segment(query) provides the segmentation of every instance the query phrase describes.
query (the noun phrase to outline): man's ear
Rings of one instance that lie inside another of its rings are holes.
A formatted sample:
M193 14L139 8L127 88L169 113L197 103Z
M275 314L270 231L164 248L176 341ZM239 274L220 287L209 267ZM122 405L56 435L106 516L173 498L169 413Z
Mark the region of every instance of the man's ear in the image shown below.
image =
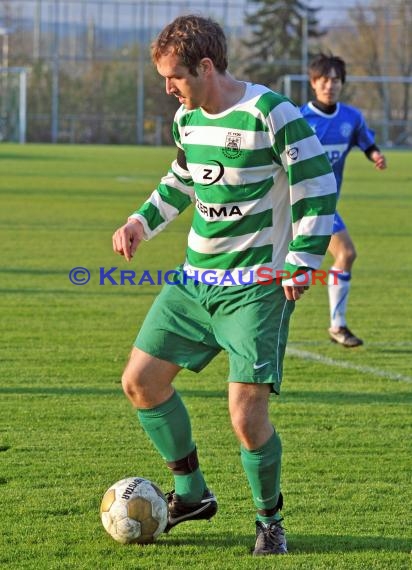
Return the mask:
M198 67L199 71L202 75L209 75L214 68L214 64L210 58L203 58L200 62Z

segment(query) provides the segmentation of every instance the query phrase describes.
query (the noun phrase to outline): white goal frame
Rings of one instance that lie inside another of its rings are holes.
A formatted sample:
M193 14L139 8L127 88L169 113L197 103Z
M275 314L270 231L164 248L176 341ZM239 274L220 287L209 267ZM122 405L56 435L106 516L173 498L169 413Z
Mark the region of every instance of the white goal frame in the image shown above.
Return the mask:
M23 145L26 141L27 125L27 77L28 69L23 67L0 67L0 83L3 83L8 76L17 74L19 78L18 85L18 142Z

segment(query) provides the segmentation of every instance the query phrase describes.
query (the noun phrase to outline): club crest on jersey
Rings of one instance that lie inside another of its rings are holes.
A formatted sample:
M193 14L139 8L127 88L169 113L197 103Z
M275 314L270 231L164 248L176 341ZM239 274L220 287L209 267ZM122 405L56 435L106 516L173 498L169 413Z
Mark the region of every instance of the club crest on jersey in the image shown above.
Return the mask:
M223 154L228 158L234 159L239 157L241 154L241 133L231 131L226 134L225 146L223 150Z
M352 127L350 123L346 122L345 122L341 124L339 129L341 134L344 138L349 138L351 134L352 130Z

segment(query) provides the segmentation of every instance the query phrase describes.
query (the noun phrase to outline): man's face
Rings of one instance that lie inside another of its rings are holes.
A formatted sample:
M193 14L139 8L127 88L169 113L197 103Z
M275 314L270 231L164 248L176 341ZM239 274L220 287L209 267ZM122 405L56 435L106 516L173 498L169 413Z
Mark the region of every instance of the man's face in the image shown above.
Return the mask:
M328 75L319 77L311 81L311 85L318 101L326 105L333 105L338 102L343 85L342 81L337 74L335 69L332 69Z
M203 80L201 71L200 69L198 77L190 74L188 68L182 64L179 57L173 53L169 52L159 58L156 65L158 73L165 78L165 86L167 95L173 95L178 98L180 104L184 104L188 110L192 110L201 106L205 98L205 85Z

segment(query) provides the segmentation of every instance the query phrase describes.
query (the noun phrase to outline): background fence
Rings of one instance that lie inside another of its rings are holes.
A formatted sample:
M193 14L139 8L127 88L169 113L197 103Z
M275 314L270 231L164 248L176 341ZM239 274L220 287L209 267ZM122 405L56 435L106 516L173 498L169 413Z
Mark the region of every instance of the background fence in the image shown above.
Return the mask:
M246 17L256 11L256 3L251 0L192 1L166 0L0 0L0 52L2 72L0 76L0 140L18 140L22 132L21 121L26 117L27 125L23 130L28 141L95 143L161 144L170 142L170 122L176 107L176 100L165 95L163 82L156 74L150 60L149 46L151 41L162 27L180 13L194 12L209 15L222 23L228 36L232 72L249 80L244 71L244 61L249 55L242 41L251 37L251 27L246 24ZM382 2L369 2L359 13L348 0L347 4L321 9L316 14L324 34L316 40L305 34L307 15L302 14L302 30L299 57L289 61L288 72L291 76L304 75L311 52L328 48L346 59L349 73L360 79L348 85L345 94L347 100L361 108L378 135L380 144L389 146L412 145L412 130L409 99L412 69L412 0L394 0L391 5L382 7ZM11 67L25 68L27 72L27 98L18 92ZM290 94L299 104L310 95L307 82L300 80L299 89ZM269 86L283 90L285 83L278 79ZM379 76L379 80L371 82L368 75ZM27 113L20 108L23 101L27 106ZM275 79L276 59L273 65Z

